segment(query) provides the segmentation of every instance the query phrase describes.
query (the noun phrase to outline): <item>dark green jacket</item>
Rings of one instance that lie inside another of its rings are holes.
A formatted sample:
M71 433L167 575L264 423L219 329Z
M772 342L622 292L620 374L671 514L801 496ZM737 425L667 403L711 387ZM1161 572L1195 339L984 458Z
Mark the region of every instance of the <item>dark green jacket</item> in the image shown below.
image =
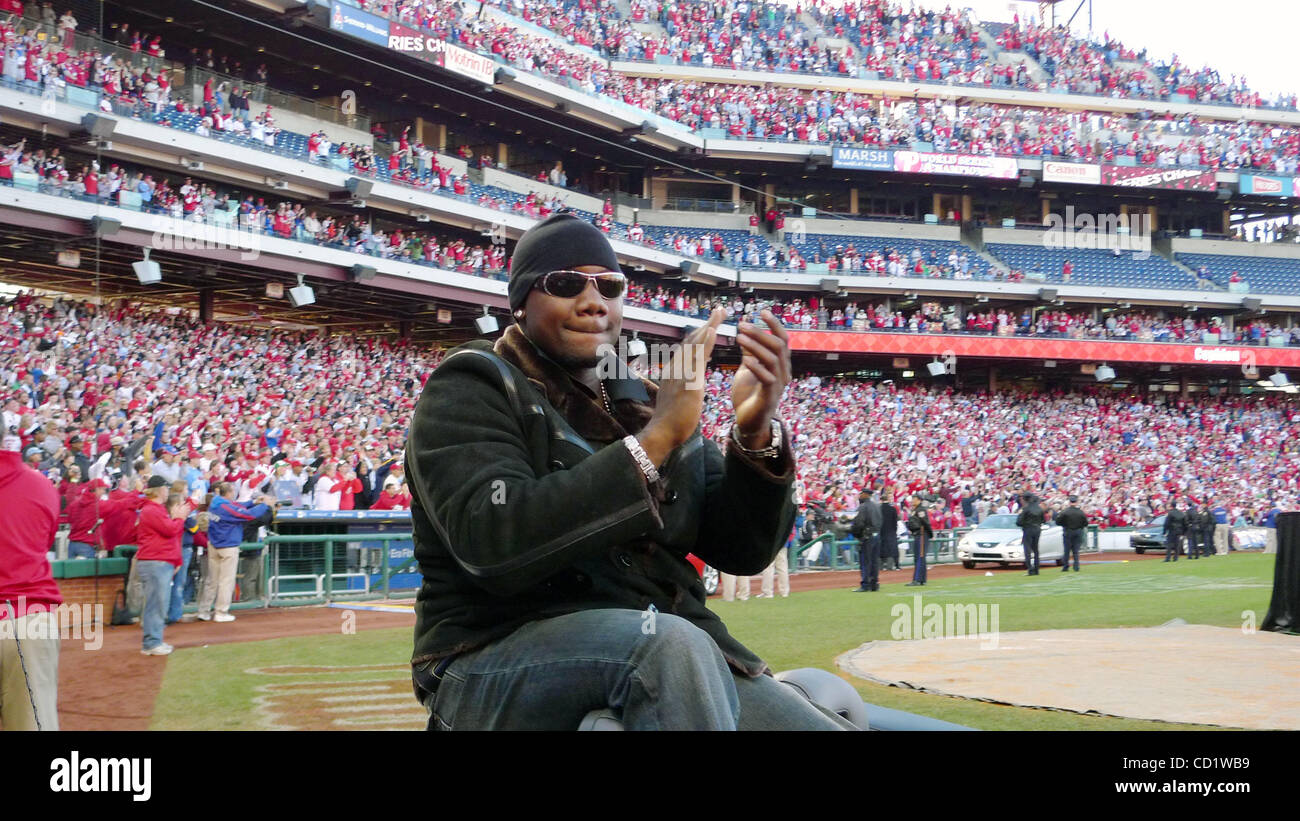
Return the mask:
M703 584L685 554L692 553L720 571L741 575L758 574L770 564L792 529L794 461L787 443L780 458L759 463L735 453L724 456L715 443L696 434L670 456L652 487L620 439L641 429L652 413L654 384L635 378L605 381L616 412L611 418L597 397L534 348L515 325L494 346L517 385L522 421L503 388L498 363L472 352L453 352L430 376L414 412L405 457L411 491L415 555L424 578L418 597L413 665L475 648L509 634L527 622L593 608L656 609L685 618L710 634L733 667L753 677L764 673L767 665L728 634L720 619L706 608Z

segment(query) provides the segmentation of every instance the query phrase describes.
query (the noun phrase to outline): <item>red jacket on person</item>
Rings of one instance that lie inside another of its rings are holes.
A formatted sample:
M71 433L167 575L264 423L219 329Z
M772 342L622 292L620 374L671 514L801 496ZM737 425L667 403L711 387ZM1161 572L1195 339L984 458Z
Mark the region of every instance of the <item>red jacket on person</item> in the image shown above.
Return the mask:
M80 493L70 498L65 512L70 526L69 541L97 545L97 541L102 534L97 527L92 534L91 530L98 519L97 513L98 501L97 495L88 483L83 485Z
M171 518L164 506L156 502L146 500L140 510L140 517L138 525L138 551L135 558L139 561L165 561L179 568L182 563L182 554L181 545L184 520Z
M137 512L145 501L144 497L137 494L119 490L115 490L110 493L108 498L100 502L99 516L105 520L101 526L103 539L102 546L109 551L119 545L137 544L136 526Z
M53 578L47 554L53 546L58 525L59 501L56 491L47 478L23 465L19 453L0 450L0 495L5 501L4 524L0 529L0 619L9 618L11 606L16 617L23 617L34 605L40 610L46 610L63 602L60 591Z

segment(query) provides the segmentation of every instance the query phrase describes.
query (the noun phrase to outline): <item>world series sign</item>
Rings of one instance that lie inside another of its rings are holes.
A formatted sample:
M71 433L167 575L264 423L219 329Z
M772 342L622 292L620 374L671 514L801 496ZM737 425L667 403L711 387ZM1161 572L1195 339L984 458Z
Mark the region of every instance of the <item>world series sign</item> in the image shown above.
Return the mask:
M1204 191L1214 191L1216 187L1216 176L1214 171L1188 168L1158 168L1104 164L1101 168L1102 185L1122 187L1151 188L1173 190Z

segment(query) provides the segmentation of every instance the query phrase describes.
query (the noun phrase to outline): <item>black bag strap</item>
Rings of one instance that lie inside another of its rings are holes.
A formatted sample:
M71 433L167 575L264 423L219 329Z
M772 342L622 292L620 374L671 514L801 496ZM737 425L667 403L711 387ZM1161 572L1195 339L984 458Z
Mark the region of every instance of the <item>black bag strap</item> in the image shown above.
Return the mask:
M516 377L517 368L492 351L473 347L462 347L445 357L440 367L445 366L448 361L458 356L473 355L492 363L501 381L503 390L515 415L526 430L531 417L540 417L545 422L548 437L564 440L590 453L595 454L595 448L555 412L547 413L545 408L536 402L524 403ZM539 466L534 464L535 472L541 475L550 469L545 465Z

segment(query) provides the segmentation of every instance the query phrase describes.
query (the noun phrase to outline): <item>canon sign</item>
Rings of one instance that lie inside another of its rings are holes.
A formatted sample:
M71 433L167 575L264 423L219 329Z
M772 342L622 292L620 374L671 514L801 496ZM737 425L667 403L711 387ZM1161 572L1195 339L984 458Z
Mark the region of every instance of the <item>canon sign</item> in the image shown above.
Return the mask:
M1241 351L1239 350L1224 348L1210 348L1196 347L1193 352L1193 357L1195 361L1212 362L1237 363L1241 362Z

